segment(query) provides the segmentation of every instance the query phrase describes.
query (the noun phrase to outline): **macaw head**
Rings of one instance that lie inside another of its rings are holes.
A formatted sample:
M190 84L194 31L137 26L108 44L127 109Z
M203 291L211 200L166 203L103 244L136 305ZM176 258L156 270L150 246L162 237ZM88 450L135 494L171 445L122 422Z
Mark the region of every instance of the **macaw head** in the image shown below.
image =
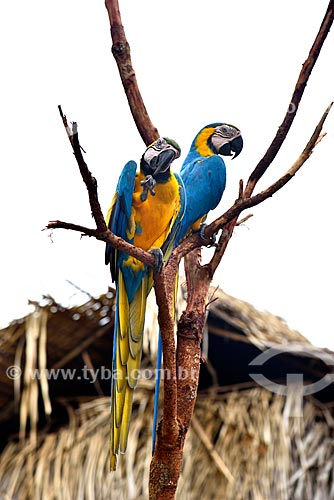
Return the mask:
M226 156L231 156L235 158L240 154L243 148L243 141L240 130L234 126L229 124L220 124L215 127L215 130L209 139L209 146L215 154Z
M208 157L214 155L233 156L233 158L237 157L243 149L243 141L240 130L236 127L232 125L223 123L213 123L202 128L195 138L191 147L191 151L194 151L201 156Z
M151 144L144 153L141 159L140 167L145 176L150 175L157 179L169 177L169 170L172 162L181 155L181 151L180 146L173 140L165 137L161 137Z

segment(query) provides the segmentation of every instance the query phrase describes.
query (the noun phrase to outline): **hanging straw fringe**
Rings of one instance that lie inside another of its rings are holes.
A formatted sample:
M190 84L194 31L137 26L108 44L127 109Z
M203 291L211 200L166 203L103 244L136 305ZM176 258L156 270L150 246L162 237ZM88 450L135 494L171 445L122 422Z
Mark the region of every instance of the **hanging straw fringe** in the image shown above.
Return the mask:
M29 437L32 445L36 445L37 441L38 407L38 402L39 392L38 381L40 384L42 397L44 405L44 410L46 415L51 415L51 404L49 396L47 374L46 376L47 358L47 320L48 314L47 310L36 307L36 311L26 318L25 341L26 341L25 358L23 381L23 387L20 405L20 439L26 439L28 421L30 426ZM22 348L19 343L17 354L17 361L22 361Z

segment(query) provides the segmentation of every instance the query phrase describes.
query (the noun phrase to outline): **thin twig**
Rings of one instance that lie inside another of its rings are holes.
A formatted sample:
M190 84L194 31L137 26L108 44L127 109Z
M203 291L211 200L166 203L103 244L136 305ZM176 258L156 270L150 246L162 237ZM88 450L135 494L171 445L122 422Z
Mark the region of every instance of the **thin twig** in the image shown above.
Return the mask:
M88 236L92 236L99 240L103 241L123 252L134 257L150 267L154 267L154 256L150 253L143 250L142 249L131 244L114 234L108 229L104 232L99 232L98 229L92 229L79 225L62 221L50 221L45 229L64 229L76 231Z
M66 279L66 282L70 284L73 287L79 291L83 294L87 295L91 300L95 300L95 297L88 292L89 291L84 290L80 287L71 281L72 280Z
M236 226L239 226L243 224L252 217L253 217L253 214L248 214L248 215L237 221Z

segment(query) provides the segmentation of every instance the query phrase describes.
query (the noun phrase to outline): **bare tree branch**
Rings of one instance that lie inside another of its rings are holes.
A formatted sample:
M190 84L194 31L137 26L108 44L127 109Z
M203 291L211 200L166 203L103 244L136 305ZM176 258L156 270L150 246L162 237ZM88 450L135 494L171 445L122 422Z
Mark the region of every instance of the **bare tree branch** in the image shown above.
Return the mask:
M167 445L173 445L177 440L179 432L179 427L177 423L177 417L178 413L177 404L177 383L176 350L174 334L174 325L173 302L174 285L178 268L176 267L167 274L164 270L154 276L156 301L158 306L158 318L162 340L164 365L164 398L162 426L160 430L163 437Z
M177 471L181 468L183 445L193 410L193 406L184 401L184 393L191 399L192 392L197 390L198 378L192 375L199 373L200 346L201 336L206 314L205 302L212 277L224 254L240 214L245 209L260 203L282 188L295 174L311 154L316 144L321 140L320 135L323 123L328 114L330 107L325 112L309 142L298 159L285 175L264 191L252 197L255 186L275 157L281 146L290 128L297 110L307 82L328 32L333 21L333 1L331 0L323 22L297 83L293 94L292 103L280 128L266 154L251 174L245 189L241 180L239 187L239 195L234 205L220 218L206 228L205 236L210 237L220 229L223 229L216 250L209 264L201 266L194 250L188 254L185 260L188 298L186 310L179 321L178 328L177 366L186 367L187 378L178 381L177 387L178 397L178 417L182 425L180 439L175 442L173 461L175 465L165 469L164 455L157 452L154 456L151 464L150 479L150 499L174 498L178 477ZM196 246L196 234L184 241L174 252L172 258L178 259ZM167 476L169 481L161 481L161 472L168 472ZM175 484L174 495L170 484ZM294 113L290 114L292 104ZM200 249L196 253L200 258ZM191 293L196 289L196 294Z
M79 142L77 127L77 123L73 121L72 128L68 125L67 117L63 113L61 106L58 106L65 130L68 136L70 142L83 180L87 188L92 215L96 224L96 230L79 225L62 221L51 221L47 224L46 229L64 229L77 231L88 236L93 236L97 239L110 244L117 249L134 257L151 267L154 267L154 257L152 254L132 245L114 234L108 229L102 212L98 197L96 180L92 175L82 155L82 149Z
M237 223L237 219L241 212L259 204L272 196L288 182L289 182L306 161L311 155L315 147L322 139L326 134L321 134L323 125L334 103L330 103L323 114L309 141L296 161L285 174L274 183L263 191L252 197L247 197L243 189L243 183L240 179L238 200L222 215L206 227L204 232L205 240L201 239L198 233L192 235L185 240L173 251L173 255L180 261L183 257L196 248L210 242L211 237L221 229L224 229L224 233L221 237L221 239L217 245L217 251L223 248L223 242L227 237L231 227L227 230L226 225L231 223L233 227L242 223L251 217L248 215ZM224 241L224 249L227 245L227 241Z
M141 137L146 145L150 144L159 137L158 131L151 121L148 114L138 87L136 76L132 64L130 51L130 47L126 38L119 9L118 0L105 0L105 5L108 12L111 30L111 35L113 43L112 50L113 55L116 61L121 79L133 118Z
M274 183L263 191L251 197L247 197L243 191L243 184L240 180L238 200L222 215L206 227L204 232L205 240L201 239L199 233L195 233L186 239L174 250L172 255L179 261L190 252L199 247L210 243L211 237L223 228L223 233L220 237L214 259L215 263L220 261L225 250L232 233L230 234L235 225L239 225L249 219L250 215L245 216L242 220L238 221L238 218L241 212L261 203L270 197L283 187L286 183L290 181L310 156L316 146L326 134L321 134L322 127L332 107L333 103L331 103L324 112L309 141L296 161L285 174ZM216 264L213 267L213 271L217 268ZM218 252L221 256L219 259Z
M290 181L311 155L315 147L322 139L326 134L321 134L323 125L332 107L333 103L331 103L326 109L322 116L305 148L298 158L286 173L275 182L267 188L254 196L247 196L246 193L247 186L245 191L225 213L205 228L205 237L209 238L228 223L230 222L244 210L260 204L274 194Z
M58 107L61 118L72 147L74 155L78 164L81 175L88 191L90 206L91 206L92 214L96 224L98 232L103 232L107 231L107 227L105 221L98 199L96 179L92 175L84 159L82 153L82 149L79 142L77 122L72 122L72 128L69 127L66 116L63 113L61 106L59 105Z
M99 240L108 243L118 250L134 257L150 267L154 267L154 256L150 253L143 250L142 249L131 244L114 234L108 229L102 233L97 229L88 228L84 226L57 220L58 221L50 221L47 225L45 229L51 230L56 229L62 229L71 230L79 232L83 235L94 237Z
M311 48L308 56L302 67L285 116L283 121L279 128L272 142L264 156L260 161L250 176L245 191L245 196L249 196L253 191L257 182L262 176L274 159L283 143L296 115L302 97L311 73L318 58L320 51L333 23L334 15L334 0L330 0L326 13L322 22L318 33Z
M79 232L83 235L96 238L98 237L98 233L96 229L88 228L84 226L72 223L65 222L63 221L57 220L55 221L49 221L49 222L45 228L46 230L61 229L71 230L74 231Z

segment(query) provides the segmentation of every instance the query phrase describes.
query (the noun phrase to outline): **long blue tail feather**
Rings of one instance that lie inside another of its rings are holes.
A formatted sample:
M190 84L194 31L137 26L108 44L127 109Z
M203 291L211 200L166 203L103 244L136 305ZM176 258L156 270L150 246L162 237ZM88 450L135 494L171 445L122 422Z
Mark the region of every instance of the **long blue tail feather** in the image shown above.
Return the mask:
M158 411L159 397L160 389L161 371L162 359L162 343L160 330L159 328L158 339L158 345L156 363L156 378L155 383L154 406L153 420L152 435L152 456L154 452L156 440L156 433L157 429Z

